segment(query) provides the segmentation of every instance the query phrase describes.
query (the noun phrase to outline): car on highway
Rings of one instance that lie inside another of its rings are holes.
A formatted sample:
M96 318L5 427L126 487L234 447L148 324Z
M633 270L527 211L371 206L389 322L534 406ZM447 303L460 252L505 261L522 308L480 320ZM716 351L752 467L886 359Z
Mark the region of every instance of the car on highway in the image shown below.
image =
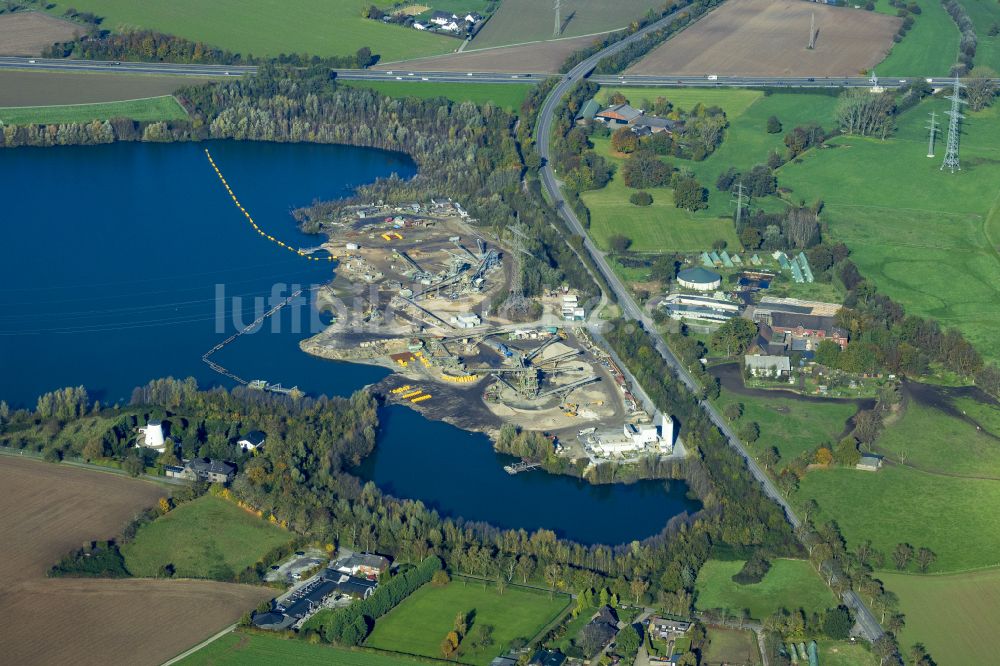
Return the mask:
M277 565L273 565L269 568L271 568L271 570L279 570L281 566Z
M27 61L29 62L27 63L32 64L36 64L36 60L32 59L31 59Z
M714 75L709 75L707 76L707 80L712 81L717 81L719 77L718 76L713 74Z
M473 73L470 72L465 75L469 77L473 76Z
M408 76L414 76L416 75L412 72L408 73Z
M396 80L401 80L399 81L403 80L403 77L399 76L395 76Z
M305 554L305 552L300 550L301 551L297 551L294 553L298 556L304 556Z
M393 70L392 72L391 70L386 72L387 75L393 75Z
M429 78L427 77L421 77L421 80L424 81L429 81Z

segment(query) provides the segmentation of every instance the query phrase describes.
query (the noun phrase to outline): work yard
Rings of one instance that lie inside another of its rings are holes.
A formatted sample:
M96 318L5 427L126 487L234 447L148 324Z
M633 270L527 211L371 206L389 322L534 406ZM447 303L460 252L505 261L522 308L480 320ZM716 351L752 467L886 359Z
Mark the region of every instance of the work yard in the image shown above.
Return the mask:
M466 613L470 618L468 644L460 646L459 659L462 663L485 665L516 637L529 640L565 609L569 601L567 595L556 595L551 598L547 593L516 586L508 586L501 595L490 582L486 587L479 581L457 579L443 587L425 585L377 622L365 645L374 648L430 657L441 657L441 641L453 627L456 615ZM476 633L486 625L492 627L492 644L475 649L471 644Z
M552 39L555 25L554 6L552 2L536 0L503 0L498 10L474 39L471 45L474 49ZM559 37L574 37L610 31L626 27L631 21L641 18L651 9L657 9L663 6L663 0L570 0L561 0L561 29Z
M883 14L795 0L730 0L656 49L628 70L628 74L642 74L784 76L853 76L876 65L885 58L901 19ZM807 49L811 22L814 13L817 33L814 50Z
M704 649L700 663L704 666L724 666L730 664L742 664L746 666L755 666L760 663L759 653L753 633L748 630L725 629L717 627L711 627L707 633L708 643Z
M207 3L200 0L174 0L167 2L124 0L60 0L51 11L60 15L66 8L73 7L82 12L91 12L105 19L101 27L107 29L147 28L183 37L246 55L273 56L283 53L303 53L322 56L349 55L366 46L386 61L451 52L460 46L461 40L362 18L362 9L372 4L369 0L219 0Z
M163 565L172 564L178 577L206 578L229 580L245 568L252 565L265 553L292 540L290 533L252 514L229 501L211 496L204 496L196 500L180 506L140 530L133 541L122 548L128 570L135 576L155 576Z
M742 610L748 609L752 619L762 620L783 608L789 610L802 608L809 614L837 606L838 601L806 560L774 559L770 570L759 584L743 585L734 582L731 577L739 572L743 565L742 561L708 560L699 572L696 584L696 608L700 610L722 609L739 616Z
M901 609L907 621L900 637L900 644L906 646L919 642L924 644L938 664L993 664L1000 649L1000 634L996 630L996 614L1000 604L1000 569L993 569L950 575L923 576L882 572L879 576L887 588L898 595Z
M198 85L209 80L195 77L90 73L73 73L49 71L0 70L0 107L48 106L55 105L88 104L140 99L170 95L182 87Z
M57 42L71 40L84 31L82 27L74 23L36 12L19 12L0 15L0 55L9 56L27 56L40 55L45 48Z
M8 610L0 642L4 662L22 666L61 663L90 664L159 664L236 620L247 609L272 596L268 589L197 581L46 578L47 569L67 552L89 540L113 538L130 518L168 492L163 486L118 475L2 455L0 459L0 527L4 536L4 557L0 559L0 594Z

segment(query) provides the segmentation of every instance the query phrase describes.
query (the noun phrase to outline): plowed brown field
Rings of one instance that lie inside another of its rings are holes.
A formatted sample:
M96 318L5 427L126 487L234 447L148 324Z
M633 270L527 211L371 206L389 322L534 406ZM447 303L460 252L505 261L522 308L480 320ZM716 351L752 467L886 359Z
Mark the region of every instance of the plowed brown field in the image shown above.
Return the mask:
M898 18L868 11L822 5L801 0L730 0L723 5L656 49L626 72L630 74L666 75L793 76L854 76L884 60L900 22ZM807 49L811 18L814 13L817 35L814 50Z
M159 664L234 622L244 611L273 595L267 589L202 581L145 580L51 579L44 577L48 567L69 550L89 540L114 537L137 511L152 504L167 491L154 484L115 475L0 455L0 529L4 545L0 559L0 599L5 611L4 627L0 634L0 662L21 665L68 663L79 664Z
M72 40L76 35L86 32L83 27L67 21L35 12L19 12L0 16L0 55L12 55L21 56L40 55L43 49L57 42Z

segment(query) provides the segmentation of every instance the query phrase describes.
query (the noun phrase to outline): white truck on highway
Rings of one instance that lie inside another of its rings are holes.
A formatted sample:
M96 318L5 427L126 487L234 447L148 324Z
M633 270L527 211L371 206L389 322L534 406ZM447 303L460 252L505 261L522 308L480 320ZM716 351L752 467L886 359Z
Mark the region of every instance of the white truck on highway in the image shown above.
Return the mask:
M718 75L713 74L707 76L707 80L712 81L717 81L718 79Z

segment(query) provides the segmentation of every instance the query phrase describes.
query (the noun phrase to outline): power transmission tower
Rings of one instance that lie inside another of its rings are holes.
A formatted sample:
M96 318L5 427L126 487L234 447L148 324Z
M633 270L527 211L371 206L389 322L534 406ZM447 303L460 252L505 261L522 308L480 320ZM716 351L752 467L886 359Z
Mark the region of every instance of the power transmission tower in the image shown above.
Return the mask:
M811 20L810 24L809 37L807 49L814 50L815 46L816 31L815 28L815 14L814 11L811 15Z
M553 36L554 38L559 36L561 29L561 0L555 0L555 6L554 4L555 14L555 19Z
M935 140L938 129L936 123L936 115L935 111L930 113L931 118L927 129L929 129L929 140L927 158L934 158L934 152Z
M512 262L512 280L508 297L500 307L499 312L507 318L514 318L522 316L528 312L531 302L524 296L522 259L518 262ZM534 256L524 248L524 242L525 235L519 224L508 227L511 232L507 243L515 252L522 253L530 257Z
M740 229L741 225L744 206L744 197L742 180L737 183L736 195L734 200L736 204L736 216L735 225L737 229Z
M961 105L966 103L961 97L961 90L964 86L956 76L954 83L953 94L946 98L952 101L951 109L945 113L950 116L946 154L940 170L947 168L953 173L961 169L959 159L960 119L964 118L960 111Z

